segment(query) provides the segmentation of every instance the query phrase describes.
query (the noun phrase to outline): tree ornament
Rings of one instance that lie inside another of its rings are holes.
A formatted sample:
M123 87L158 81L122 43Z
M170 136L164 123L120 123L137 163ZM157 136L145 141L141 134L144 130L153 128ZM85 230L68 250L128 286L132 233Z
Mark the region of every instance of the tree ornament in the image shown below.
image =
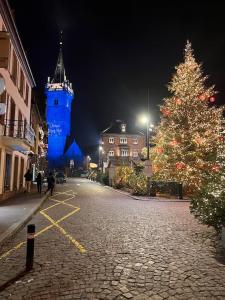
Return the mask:
M223 136L219 136L219 142L220 140L223 144L224 140L224 137Z
M185 168L185 163L181 162L179 162L175 164L177 170L181 170Z
M205 101L206 99L206 95L204 94L202 94L198 96L198 99L202 101Z
M163 147L158 147L157 149L156 147L156 151L158 154L162 154L164 151Z
M174 147L178 145L178 141L177 143L176 139L174 139L170 142L170 146Z
M175 98L175 102L177 105L181 105L182 104L182 100L178 98L176 100Z
M211 96L209 99L209 100L211 103L215 102L216 99L215 96Z
M217 172L221 171L220 170L220 165L216 164L212 166L212 171Z
M168 116L172 113L171 112L169 109L165 108L163 110L162 108L162 113L164 116Z

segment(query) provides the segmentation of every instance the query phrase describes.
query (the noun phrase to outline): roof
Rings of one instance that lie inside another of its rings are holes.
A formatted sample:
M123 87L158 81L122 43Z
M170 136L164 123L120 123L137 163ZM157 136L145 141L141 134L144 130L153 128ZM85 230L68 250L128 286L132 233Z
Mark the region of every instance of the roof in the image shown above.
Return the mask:
M65 71L63 59L62 48L60 47L59 55L58 58L56 67L53 79L52 79L51 83L62 83L66 81Z
M120 120L117 120L112 123L111 123L109 127L102 131L101 134L125 134L136 135L140 135L144 136L144 133L138 130L137 129L137 128L131 126L125 122ZM122 125L125 125L125 130L123 133L122 129Z

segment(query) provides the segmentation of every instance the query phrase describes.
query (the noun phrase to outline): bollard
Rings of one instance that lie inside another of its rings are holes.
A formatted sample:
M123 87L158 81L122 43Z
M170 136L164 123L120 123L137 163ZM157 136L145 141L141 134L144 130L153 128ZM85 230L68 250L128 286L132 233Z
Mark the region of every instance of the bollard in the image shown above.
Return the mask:
M33 224L29 224L27 227L27 245L26 262L26 271L30 271L33 267L34 248L34 243L35 225Z
M179 183L178 186L178 198L181 200L183 200L183 190L182 183Z

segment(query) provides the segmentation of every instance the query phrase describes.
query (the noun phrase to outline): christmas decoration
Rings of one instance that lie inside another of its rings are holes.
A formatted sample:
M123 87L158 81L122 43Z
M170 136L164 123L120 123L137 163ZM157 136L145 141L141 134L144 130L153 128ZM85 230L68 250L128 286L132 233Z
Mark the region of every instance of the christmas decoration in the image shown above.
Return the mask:
M158 154L162 154L164 151L164 149L162 147L158 147L157 149L156 147L156 151Z
M215 102L215 97L213 96L212 95L209 99L209 100L211 103Z
M220 170L220 165L216 164L212 166L212 171L217 172L221 171Z
M183 170L181 169L185 168L185 164L183 162L179 162L175 164L177 170Z
M178 145L178 142L174 139L170 142L170 146L174 147Z
M162 110L163 115L165 116L169 116L171 113L171 111L169 109L165 108Z
M208 182L210 173L211 179L223 172L215 166L220 164L218 161L218 151L222 150L221 140L217 137L221 135L222 121L222 108L209 107L207 100L215 96L216 92L213 86L206 86L207 76L203 75L201 65L196 62L191 45L188 41L186 44L184 56L184 62L180 63L176 68L176 72L172 77L172 79L168 86L170 96L164 100L161 110L163 116L159 125L155 136L152 143L156 144L156 148L163 147L165 155L160 155L159 151L152 151L153 166L158 166L154 169L154 180L165 180L182 182L186 193L192 194L204 187ZM176 105L176 101L181 102L177 100L181 100L183 105ZM165 117L165 112L171 112Z
M223 144L224 140L224 137L223 136L219 136L219 142L220 140Z
M182 104L182 100L178 98L175 100L175 102L177 105L181 105Z
M198 96L198 99L202 101L205 101L206 99L206 95L202 94Z

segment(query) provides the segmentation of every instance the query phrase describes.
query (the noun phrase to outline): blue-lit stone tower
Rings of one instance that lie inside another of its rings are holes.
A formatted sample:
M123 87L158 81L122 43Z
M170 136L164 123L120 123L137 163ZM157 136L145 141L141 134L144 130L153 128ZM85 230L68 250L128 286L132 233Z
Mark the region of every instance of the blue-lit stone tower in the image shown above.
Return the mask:
M74 96L72 85L66 78L64 65L62 51L62 42L60 42L60 49L57 64L54 75L53 79L48 78L48 82L45 90L47 98L46 108L46 116L48 128L48 157L49 169L60 169L64 168L68 165L71 160L79 162L82 161L82 155L81 151L79 147L71 136L71 106Z

